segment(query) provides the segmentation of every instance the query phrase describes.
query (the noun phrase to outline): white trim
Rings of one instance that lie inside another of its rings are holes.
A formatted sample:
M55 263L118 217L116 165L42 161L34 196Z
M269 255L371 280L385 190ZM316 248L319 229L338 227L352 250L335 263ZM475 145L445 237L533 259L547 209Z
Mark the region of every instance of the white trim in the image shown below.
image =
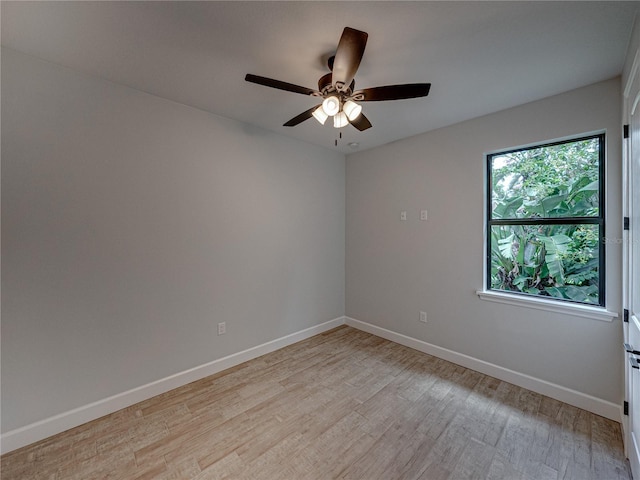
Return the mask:
M638 92L634 101L631 109L630 114L632 117L635 113L636 108L638 104L640 101L640 92Z
M346 317L339 317L326 322L288 335L170 376L54 416L2 434L0 443L1 453L6 453L96 419L150 398L261 356L344 324Z
M379 327L347 316L345 324L355 328L434 356L538 393L616 421L621 422L621 413L620 406L611 402L515 371L457 352Z
M6 453L67 430L192 382L324 332L344 324L352 327L491 376L564 402L616 421L621 422L621 411L619 405L499 366L364 322L348 317L339 317L332 320L222 358L139 387L8 432L1 436L1 454Z
M624 90L623 95L626 99L629 95L635 78L634 78L640 67L640 47L636 52L634 58Z
M506 304L536 309L557 313L582 317L609 322L618 317L618 313L609 311L604 308L545 299L525 296L517 296L512 294L480 290L476 292L481 299Z

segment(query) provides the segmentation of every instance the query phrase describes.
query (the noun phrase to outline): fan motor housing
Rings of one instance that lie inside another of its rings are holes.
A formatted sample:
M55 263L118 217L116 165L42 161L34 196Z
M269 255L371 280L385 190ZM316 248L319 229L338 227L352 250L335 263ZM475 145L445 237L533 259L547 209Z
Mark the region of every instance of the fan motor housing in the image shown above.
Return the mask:
M318 81L318 90L324 94L329 92L329 91L333 89L332 82L332 73L328 73L320 78Z
M318 80L318 90L321 92L323 96L336 92L336 88L332 84L332 73L327 73ZM354 79L348 89L341 91L340 93L346 96L351 96L354 90L355 86L355 81Z

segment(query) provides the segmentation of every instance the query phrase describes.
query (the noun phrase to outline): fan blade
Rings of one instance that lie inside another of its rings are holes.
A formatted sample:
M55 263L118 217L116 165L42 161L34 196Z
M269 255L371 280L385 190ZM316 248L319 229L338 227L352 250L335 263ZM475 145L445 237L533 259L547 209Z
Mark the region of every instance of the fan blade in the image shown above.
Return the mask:
M321 104L315 106L293 118L284 124L282 125L284 126L291 127L295 126L312 117L313 111L317 109Z
M350 85L360 64L365 48L368 37L368 33L346 27L343 32L339 42L333 63L332 78L333 86L340 92L346 91Z
M355 120L349 122L354 126L354 127L360 131L363 131L367 129L372 127L372 125L365 115L361 113Z
M358 101L381 101L405 99L423 97L428 95L430 90L431 84L429 83L419 83L415 84L411 84L393 85L369 88L354 92L353 97Z
M307 95L320 95L320 93L315 90L289 83L265 77L250 74L246 74L245 81L269 87L296 93Z

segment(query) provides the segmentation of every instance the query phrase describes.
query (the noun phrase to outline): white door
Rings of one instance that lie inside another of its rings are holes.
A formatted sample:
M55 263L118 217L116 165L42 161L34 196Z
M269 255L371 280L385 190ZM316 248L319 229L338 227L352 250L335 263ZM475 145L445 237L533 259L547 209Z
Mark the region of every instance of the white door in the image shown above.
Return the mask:
M627 445L627 453L630 462L633 478L637 479L640 478L640 360L638 360L638 354L629 353L628 376L628 383L627 387L628 391L629 413L629 431ZM640 317L631 315L629 320L629 343L636 352L640 345Z
M628 322L625 326L625 338L627 342L627 351L632 350L627 354L626 369L626 394L629 405L629 415L626 438L626 448L634 479L640 479L640 70L639 61L640 55L636 55L636 61L632 70L634 73L625 89L625 107L629 120L629 139L626 146L626 204L630 221L630 227L624 238L626 263L625 282L625 303L628 307Z

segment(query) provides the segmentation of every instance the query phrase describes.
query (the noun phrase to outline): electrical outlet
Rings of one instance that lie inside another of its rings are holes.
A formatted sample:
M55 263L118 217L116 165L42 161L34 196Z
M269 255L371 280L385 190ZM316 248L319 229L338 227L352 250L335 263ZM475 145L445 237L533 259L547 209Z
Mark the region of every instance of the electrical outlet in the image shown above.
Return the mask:
M424 311L420 311L420 322L425 323L427 323L427 313Z
M400 216L400 220L402 221L406 221L407 219L407 212L405 211L401 211Z
M426 221L428 217L427 212L427 210L421 210L420 215L420 220L425 221Z
M218 335L222 335L226 334L226 322L220 322L222 323L218 323Z

